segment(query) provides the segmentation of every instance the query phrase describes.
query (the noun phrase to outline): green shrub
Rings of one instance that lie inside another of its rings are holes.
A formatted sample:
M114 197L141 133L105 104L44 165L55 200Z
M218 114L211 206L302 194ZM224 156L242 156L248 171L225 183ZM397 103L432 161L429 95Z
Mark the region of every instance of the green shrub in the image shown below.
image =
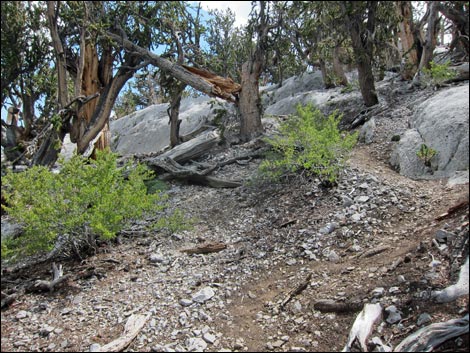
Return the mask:
M430 61L430 69L423 69L424 77L425 77L425 81L433 85L439 85L443 83L448 80L452 79L456 77L457 73L449 67L449 63L440 64Z
M437 153L437 151L432 148L429 147L425 144L421 144L420 148L416 153L418 157L422 160L426 166L431 166L431 160Z
M353 147L357 140L357 133L351 134L345 133L343 137L338 128L341 117L336 111L326 118L320 110L310 105L303 107L299 105L297 109L297 115L291 117L280 125L279 134L266 140L272 147L273 152L260 166L261 175L271 180L275 181L294 173L303 173L318 176L322 182L334 183L337 179L346 155Z
M144 181L151 178L151 172L143 165L132 166L130 162L119 169L116 164L117 155L101 151L93 162L76 155L69 161L64 163L59 173L54 173L42 166L35 166L22 173L8 172L2 179L2 194L8 206L1 205L13 219L24 225L24 233L19 237L2 241L2 258L27 255L51 250L60 243L66 251L81 249L87 246L93 246L96 239L106 240L114 238L117 232L134 220L141 217L147 212L161 212L166 208L165 195L158 190L148 193Z

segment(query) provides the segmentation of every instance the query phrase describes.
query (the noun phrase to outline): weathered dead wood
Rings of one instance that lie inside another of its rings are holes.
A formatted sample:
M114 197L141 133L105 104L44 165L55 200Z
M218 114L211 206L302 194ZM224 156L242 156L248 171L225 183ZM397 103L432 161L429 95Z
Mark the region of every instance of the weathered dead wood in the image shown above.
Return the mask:
M294 297L298 295L304 290L308 287L309 284L312 277L312 273L309 273L308 275L303 282L298 285L295 289L291 291L281 303L280 306L281 309L285 307Z
M56 286L61 283L70 278L71 274L63 275L63 270L62 265L58 265L58 266L54 263L52 263L53 279L52 281L41 280L37 280L32 286L29 290L34 292L37 291L46 291L53 292Z
M107 31L106 35L124 47L128 51L133 52L140 55L149 61L153 65L158 67L162 70L168 72L171 76L203 93L213 97L218 97L231 102L235 102L236 99L232 93L224 90L223 89L224 84L230 84L230 79L226 79L227 81L215 83L216 82L210 82L205 78L198 74L193 73L186 68L182 66L172 62L153 53L148 50L143 48L120 36Z
M342 313L355 312L360 311L363 307L363 303L359 302L338 302L334 300L328 299L318 300L313 303L313 308L321 312L333 312Z
M454 205L447 210L447 212L443 213L434 219L438 221L444 219L450 216L468 205L469 205L469 201L468 194L466 197L460 200Z
M135 338L142 329L150 317L150 313L146 315L140 314L134 314L129 317L125 325L124 331L122 336L115 340L99 348L96 352L119 352L125 349Z
M191 140L176 146L173 149L169 150L158 156L146 158L142 161L150 165L157 163L160 160L167 157L172 159L176 162L181 163L194 159L202 155L209 150L214 146L222 140L220 134L217 130L213 130L202 134Z
M200 246L193 248L179 250L182 252L184 252L188 254L204 254L222 251L223 250L227 248L227 245L223 243L219 242L220 243L207 243Z
M391 248L388 246L380 246L382 247L375 248L362 253L355 257L361 258L365 258L374 256Z
M155 159L153 166L160 168L169 173L171 177L181 180L185 180L204 185L216 188L234 188L242 185L239 181L225 180L221 179L207 175L215 169L215 167L211 167L205 170L201 171L196 170L194 167L186 167L179 164L172 159L168 157L156 160Z
M453 338L469 333L469 316L468 314L461 319L455 319L440 323L435 323L420 329L406 338L394 348L394 352L428 352L432 351L443 343Z
M368 350L366 342L367 339L371 333L374 325L376 323L382 318L382 308L379 302L375 304L365 304L363 310L358 314L349 334L347 342L344 348L343 347L343 352L350 352L353 344L357 340L359 343L360 347L363 352L367 352Z
M199 76L209 83L213 85L218 95L222 97L225 95L227 100L234 102L236 101L232 97L240 92L243 87L239 84L234 82L232 78L227 78L219 76L207 70L191 67L186 65L182 65L185 69Z
M1 295L2 299L1 300L1 309L7 308L9 306L14 302L20 297L24 294L24 289L21 289L16 292L9 295L6 294L2 292Z
M298 222L298 219L290 219L292 220L288 220L279 225L278 228L283 228L296 223Z
M450 286L440 291L436 291L433 295L435 301L439 303L445 303L453 301L464 295L469 295L469 256L466 260L462 266L459 275L459 279L456 284Z

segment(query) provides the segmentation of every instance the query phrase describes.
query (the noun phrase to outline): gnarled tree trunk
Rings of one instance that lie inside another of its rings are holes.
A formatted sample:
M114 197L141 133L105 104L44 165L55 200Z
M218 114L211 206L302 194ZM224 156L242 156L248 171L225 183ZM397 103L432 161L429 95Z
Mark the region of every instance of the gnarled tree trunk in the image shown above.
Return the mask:
M411 80L417 71L419 63L418 58L418 54L412 29L413 23L411 1L398 1L395 3L398 16L402 19L399 23L399 34L401 42L401 47L400 52L402 59L401 77L405 80Z
M374 78L372 70L372 64L373 44L371 36L374 32L376 19L377 2L368 2L367 15L367 21L364 27L360 5L353 1L349 1L341 3L343 10L346 23L349 30L359 78L359 85L365 106L368 107L378 104L378 97L375 89Z

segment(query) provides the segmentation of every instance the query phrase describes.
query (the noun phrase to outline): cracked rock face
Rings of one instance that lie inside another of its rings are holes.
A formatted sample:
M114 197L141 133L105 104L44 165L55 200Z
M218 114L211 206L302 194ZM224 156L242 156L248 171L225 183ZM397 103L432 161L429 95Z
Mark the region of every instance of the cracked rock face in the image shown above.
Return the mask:
M406 131L397 145L391 156L391 164L400 171L402 175L415 178L440 178L452 176L456 171L467 170L469 166L469 88L468 84L461 86L446 89L432 96L417 106L409 122L411 129ZM416 154L422 144L426 144L430 148L434 149L438 153L430 161L430 166L426 167Z

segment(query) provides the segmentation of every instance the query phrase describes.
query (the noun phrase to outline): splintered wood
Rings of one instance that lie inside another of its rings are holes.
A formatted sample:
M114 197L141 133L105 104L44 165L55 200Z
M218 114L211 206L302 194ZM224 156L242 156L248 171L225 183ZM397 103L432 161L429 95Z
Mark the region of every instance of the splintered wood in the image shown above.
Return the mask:
M99 348L96 352L119 352L125 349L131 343L141 330L150 317L150 313L146 315L140 314L134 314L130 316L125 325L124 331L122 336L115 340Z
M242 88L241 85L235 82L230 78L221 77L204 69L200 69L192 67L186 65L182 65L185 69L198 76L213 86L214 90L213 92L216 96L235 103L234 95L240 92Z

